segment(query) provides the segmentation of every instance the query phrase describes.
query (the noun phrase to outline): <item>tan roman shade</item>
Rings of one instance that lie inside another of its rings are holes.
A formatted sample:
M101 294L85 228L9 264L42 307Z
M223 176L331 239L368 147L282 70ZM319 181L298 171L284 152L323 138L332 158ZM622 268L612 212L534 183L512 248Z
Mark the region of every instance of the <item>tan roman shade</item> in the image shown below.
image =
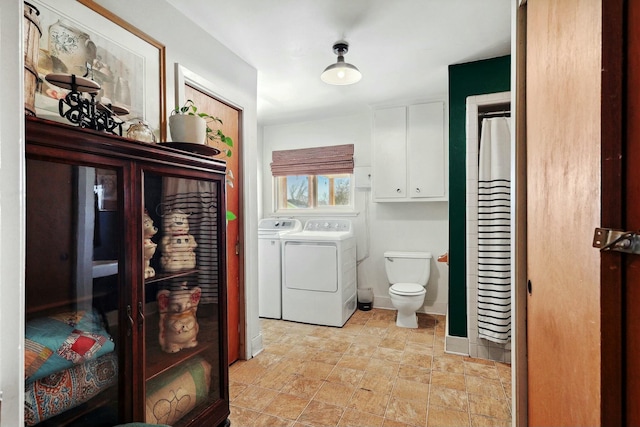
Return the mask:
M272 158L271 168L273 176L302 175L339 174L353 173L354 163L353 157L354 149L354 144L288 150L272 151Z

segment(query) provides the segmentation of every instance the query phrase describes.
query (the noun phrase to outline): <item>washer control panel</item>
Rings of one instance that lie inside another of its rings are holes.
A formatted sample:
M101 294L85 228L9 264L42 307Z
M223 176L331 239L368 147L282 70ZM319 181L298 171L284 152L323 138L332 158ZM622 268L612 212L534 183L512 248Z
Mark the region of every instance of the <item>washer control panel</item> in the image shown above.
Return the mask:
M313 219L307 221L304 228L305 231L337 232L351 232L351 221L342 219L333 220L321 219Z
M262 219L259 223L258 227L259 231L296 231L301 229L301 224L299 220L295 219L286 219L270 218L268 219Z

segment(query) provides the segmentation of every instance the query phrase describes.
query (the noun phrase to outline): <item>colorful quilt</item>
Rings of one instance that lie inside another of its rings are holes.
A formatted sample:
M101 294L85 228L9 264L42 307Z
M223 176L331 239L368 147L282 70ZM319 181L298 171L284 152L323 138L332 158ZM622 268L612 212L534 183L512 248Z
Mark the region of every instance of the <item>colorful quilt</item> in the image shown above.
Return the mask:
M77 406L87 401L97 395L102 391L116 383L118 372L118 366L117 355L113 352L84 363L75 365L68 369L51 374L35 381L25 386L25 422L26 426L32 426Z
M28 384L40 378L99 357L114 350L114 344L107 332L103 329L100 317L94 311L78 311L57 314L52 316L36 318L27 322L25 329L25 382Z

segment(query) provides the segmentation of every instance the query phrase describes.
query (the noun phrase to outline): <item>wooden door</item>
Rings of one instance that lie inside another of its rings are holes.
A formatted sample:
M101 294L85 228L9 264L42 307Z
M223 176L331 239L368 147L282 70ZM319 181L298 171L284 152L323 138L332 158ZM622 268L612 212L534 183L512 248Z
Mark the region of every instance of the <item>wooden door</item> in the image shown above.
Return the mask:
M640 410L637 405L640 388L640 368L636 357L640 349L640 328L636 309L640 301L639 256L589 250L594 227L638 230L640 225L640 173L635 163L640 157L640 47L639 3L620 0L585 2L570 0L560 2L546 1L528 2L527 13L527 214L528 275L531 282L531 292L527 300L528 417L529 425L640 425Z
M601 7L598 1L562 0L538 0L527 3L526 81L527 173L527 267L531 290L527 303L528 393L529 425L600 425L601 383L600 253L591 247L594 228L600 226L601 98Z
M226 187L227 205L227 211L237 218L227 221L227 290L228 318L228 360L230 365L239 358L243 327L241 323L242 305L241 307L243 285L242 280L242 266L240 226L242 221L240 201L240 191L241 187L240 176L241 139L239 134L241 115L238 110L188 85L185 85L185 99L192 99L200 111L220 118L223 122L221 129L225 135L231 137L234 143L233 147L222 146L218 147L223 151L218 157L227 161L227 183ZM227 156L224 151L229 148L232 156Z

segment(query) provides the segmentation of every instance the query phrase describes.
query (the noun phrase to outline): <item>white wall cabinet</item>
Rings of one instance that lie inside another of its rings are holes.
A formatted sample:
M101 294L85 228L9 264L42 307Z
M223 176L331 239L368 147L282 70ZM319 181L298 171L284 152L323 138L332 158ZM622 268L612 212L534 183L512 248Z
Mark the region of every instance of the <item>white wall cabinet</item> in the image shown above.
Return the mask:
M422 104L376 109L373 113L373 196L375 202L442 201L447 201L446 180L446 164L444 130L444 102L432 102Z

